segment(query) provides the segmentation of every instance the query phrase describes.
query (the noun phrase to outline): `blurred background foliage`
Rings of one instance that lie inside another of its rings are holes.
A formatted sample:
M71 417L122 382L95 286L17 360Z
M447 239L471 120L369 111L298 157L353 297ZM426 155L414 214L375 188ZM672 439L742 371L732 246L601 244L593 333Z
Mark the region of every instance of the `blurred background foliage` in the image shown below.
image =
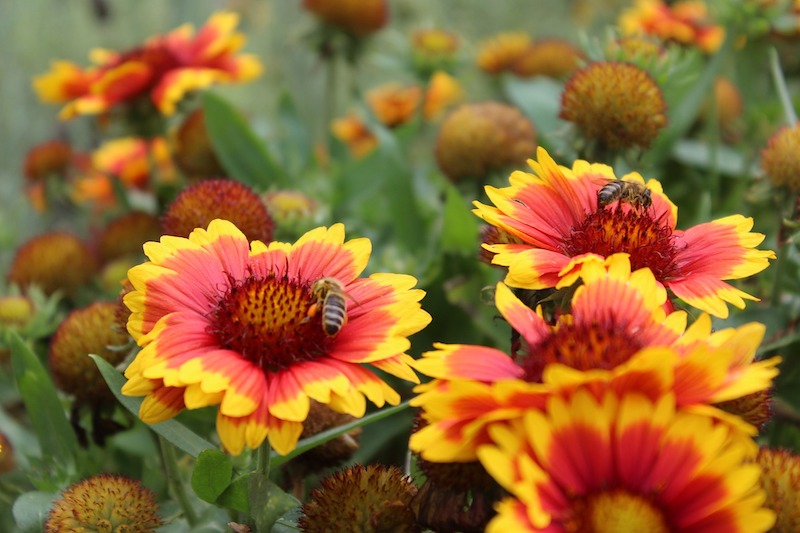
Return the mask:
M265 64L264 74L253 83L219 89L225 97L246 113L254 129L268 140L274 132L274 119L282 94L290 95L304 124L318 139L328 132L322 111L326 87L324 66L305 41L315 22L297 1L253 0L223 1L195 0L143 0L138 2L90 0L70 1L34 0L0 3L0 44L6 52L0 60L0 142L3 148L0 158L0 197L3 207L0 217L0 265L5 270L17 245L56 223L34 215L21 193L23 182L21 171L24 154L35 144L62 134L66 127L76 147L89 142L77 121L62 123L57 120L57 106L41 105L31 87L32 78L47 71L52 60L63 59L86 65L89 51L94 48L124 49L190 21L198 28L214 10L229 9L242 13L240 28L248 37L247 52L257 54ZM493 3L471 0L456 3L415 0L393 0L391 25L374 37L368 53L354 75L362 90L387 81L409 81L413 75L401 62L407 51L410 31L422 27L438 27L459 33L463 39L463 60L471 61L477 41L500 31L525 30L536 36L557 35L574 41L588 20L598 27L613 20L620 3L609 0L559 2L542 2L532 17L529 2L521 0ZM485 78L474 68L465 68L463 83L470 88L469 99L476 101L491 94ZM347 110L343 101L336 103L341 113Z
M345 222L349 238L366 235L374 242L369 271L403 272L416 276L427 295L422 305L434 318L430 327L413 338L413 356L439 342L487 344L506 348L509 334L484 290L500 278L500 274L477 261L479 220L470 213L470 201L483 198L482 183L450 183L437 168L433 153L438 125L415 121L392 130L370 122L380 142L379 148L360 160L349 156L344 145L330 138L330 120L364 105L363 92L386 82L415 82L409 63L411 31L428 27L452 31L462 38L456 75L466 91L465 101L504 100L517 106L535 122L539 143L566 167L579 156L558 114L562 83L547 79L521 80L510 77L489 77L473 64L479 41L501 32L521 30L536 38L559 37L580 45L593 60L605 42L605 29L630 2L609 0L531 1L527 0L436 2L424 0L392 0L390 24L371 39L362 60L355 66L337 64L336 91L330 91L327 68L309 42L316 21L294 0L141 0L136 2L119 0L30 0L0 4L0 129L0 267L4 273L18 245L48 229L75 229L76 220L53 213L36 214L23 194L22 162L27 151L37 143L66 135L80 150L94 148L96 134L86 120L58 121L56 106L41 104L31 87L32 78L48 70L53 59L64 59L86 65L89 50L99 47L122 50L188 22L200 27L212 12L226 8L242 14L238 29L248 36L244 52L255 54L264 62L264 74L250 84L215 87L203 101L206 113L217 108L222 118L238 112L265 147L269 162L253 172L266 180L252 185L260 192L274 185L303 191L322 206L313 225ZM767 67L767 43L729 43L737 53L724 53L708 61L697 53L675 54L674 76L661 79L669 108L669 127L650 151L619 156L611 161L618 177L632 170L660 181L670 199L680 207L679 227L684 228L736 213L754 217L754 230L768 235L761 248L778 250L778 231L785 213L780 198L758 172L758 154L769 136L786 120ZM763 352L784 355L778 397L795 407L781 410L783 418L764 435L769 442L798 449L800 394L796 320L800 310L800 288L796 247L788 246L779 290L773 286L778 274L772 268L737 285L765 300L716 323L718 327L754 320L767 324L767 340ZM740 140L724 145L714 121L695 123L698 110L705 106L717 73L733 79L745 103ZM409 410L367 428L356 461L402 462L407 441L395 437L408 431L413 413ZM180 420L189 427L206 427L213 413L204 410L182 414ZM790 49L785 66L791 92L796 95L797 67ZM141 426L123 445L134 449L145 433ZM495 186L507 183L507 172L487 177ZM300 234L279 232L278 239L293 241ZM407 397L411 387L398 385Z

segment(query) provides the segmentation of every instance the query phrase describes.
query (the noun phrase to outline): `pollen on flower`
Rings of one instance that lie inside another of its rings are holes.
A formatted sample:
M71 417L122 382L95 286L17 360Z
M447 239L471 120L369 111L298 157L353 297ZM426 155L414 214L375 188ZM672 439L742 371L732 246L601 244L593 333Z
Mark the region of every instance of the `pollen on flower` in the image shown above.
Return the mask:
M331 341L322 328L320 315L309 316L309 309L316 301L312 294L309 286L299 285L285 278L271 276L266 278L251 275L240 281L230 279L231 288L221 299L216 309L212 312L209 332L217 337L222 347L238 352L267 372L276 372L288 368L295 363L312 360L327 353L328 345Z
M650 268L658 280L668 279L679 274L677 265L674 260L677 244L671 228L653 219L652 214L648 209L638 213L635 209L623 209L619 204L616 208L608 207L596 211L590 214L576 227L572 229L568 237L564 239L563 246L565 253L572 257L591 252L607 257L615 253L630 253L631 268L635 270L646 267Z

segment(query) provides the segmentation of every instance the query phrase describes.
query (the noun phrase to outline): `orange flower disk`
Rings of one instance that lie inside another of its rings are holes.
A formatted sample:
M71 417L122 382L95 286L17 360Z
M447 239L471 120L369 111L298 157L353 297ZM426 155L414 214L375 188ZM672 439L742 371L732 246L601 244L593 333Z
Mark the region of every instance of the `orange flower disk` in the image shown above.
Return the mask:
M198 228L186 238L166 236L143 247L151 261L130 269L129 278L135 289L123 298L131 313L127 329L142 348L125 373L128 381L122 390L125 395L145 396L139 415L147 424L163 421L183 410L218 405L217 431L225 449L236 455L246 446L256 449L266 438L277 452L285 455L295 447L312 400L359 418L365 414L366 398L379 406L399 403L400 395L364 366L371 366L411 382L418 380L410 365L408 336L424 328L432 319L418 305L424 292L412 289L416 279L400 274L374 274L367 278L358 277L366 266L372 246L366 238L344 242L344 229L341 224L309 231L294 244L251 242L230 221L214 220L206 230ZM310 311L320 304L311 287L322 278L336 278L347 295L346 319L338 333L331 335L323 328L322 313Z

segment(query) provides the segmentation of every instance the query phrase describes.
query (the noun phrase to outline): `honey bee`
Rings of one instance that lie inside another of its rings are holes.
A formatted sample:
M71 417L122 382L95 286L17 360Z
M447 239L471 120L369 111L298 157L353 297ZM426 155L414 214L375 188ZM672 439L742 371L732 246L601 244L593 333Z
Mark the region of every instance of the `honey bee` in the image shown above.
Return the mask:
M347 303L346 298L349 297L345 291L342 283L334 277L324 277L314 282L311 287L312 296L316 297L316 302L309 311L309 317L315 315L318 310L321 310L321 320L323 329L328 336L332 337L339 333L347 320Z
M601 209L615 201L626 202L632 206L635 210L646 209L652 205L651 190L641 183L621 180L610 180L597 193L597 197L598 209Z

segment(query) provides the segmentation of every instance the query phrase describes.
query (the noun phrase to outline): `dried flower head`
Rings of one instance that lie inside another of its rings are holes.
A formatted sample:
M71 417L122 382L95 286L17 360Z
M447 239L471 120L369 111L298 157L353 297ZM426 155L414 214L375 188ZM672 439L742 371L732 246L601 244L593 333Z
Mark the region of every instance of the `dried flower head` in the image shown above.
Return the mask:
M561 79L570 75L578 68L584 57L580 49L566 40L557 38L534 40L511 66L511 71L518 76L522 77L545 76L556 79Z
M50 342L48 363L55 383L61 390L74 396L79 405L90 405L112 400L111 392L93 360L87 354L97 354L114 366L125 358L126 352L115 348L125 345L130 341L126 331L118 329L115 318L116 304L112 302L96 302L87 307L72 311L59 326Z
M615 62L594 62L575 73L566 84L562 97L560 117L576 124L587 138L597 140L608 148L615 149L637 146L647 148L667 122L665 102L660 88L647 72L631 64Z
M162 523L162 519L157 515L158 507L154 493L145 487L138 481L117 475L99 474L83 480L68 487L53 504L45 524L45 533L103 532L154 533Z
M273 239L274 222L261 199L252 189L238 181L219 179L198 182L184 189L168 207L161 220L164 234L186 237L196 228L205 227L213 220L218 218L231 221L244 232L250 240L259 240L266 243Z
M770 531L776 533L792 533L800 531L800 456L787 450L762 447L759 451L756 460L762 469L761 484L766 493L765 507L774 511L777 516L776 523Z
M528 48L531 42L530 36L524 32L505 32L497 35L480 43L477 59L477 63L480 69L490 74L498 74L502 72L510 70L522 56Z
M36 284L48 295L60 290L71 296L76 290L90 281L96 270L96 263L87 245L75 236L67 232L54 231L37 236L24 243L17 251L14 257L7 276L8 282L24 286Z
M443 173L453 182L471 178L484 178L488 173L513 165L520 165L535 152L536 144L536 131L531 121L515 108L504 104L493 102L476 104L465 104L451 112L442 123L438 136L436 148L436 156L438 164Z
M775 187L786 187L794 191L800 190L800 123L792 127L784 127L780 129L769 138L767 145L761 152L761 167Z
M132 211L119 216L108 222L99 235L97 241L98 253L101 261L105 263L128 256L142 256L142 246L145 242L158 239L161 235L161 226L159 220L156 216L140 211Z
M397 533L416 533L420 530L410 504L417 491L416 486L395 466L388 467L381 465L356 465L338 472L322 480L320 487L312 491L311 500L302 507L303 515L297 523L303 533L328 533L334 531L355 531L372 532L391 531Z

